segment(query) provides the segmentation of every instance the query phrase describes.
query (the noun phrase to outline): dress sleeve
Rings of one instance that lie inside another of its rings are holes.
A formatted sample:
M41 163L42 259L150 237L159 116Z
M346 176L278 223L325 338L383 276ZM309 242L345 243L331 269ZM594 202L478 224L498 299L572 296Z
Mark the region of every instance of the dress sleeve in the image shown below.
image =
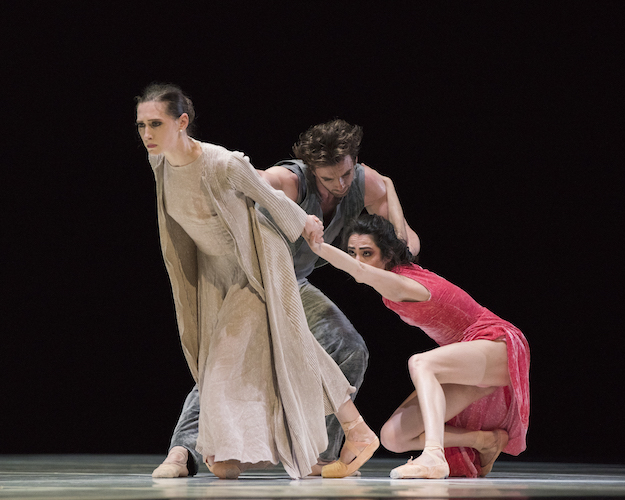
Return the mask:
M226 169L227 181L232 188L250 198L266 209L283 232L291 242L296 241L302 233L305 225L307 216L306 212L282 192L271 187L258 173L251 164L248 157L239 152L234 151Z

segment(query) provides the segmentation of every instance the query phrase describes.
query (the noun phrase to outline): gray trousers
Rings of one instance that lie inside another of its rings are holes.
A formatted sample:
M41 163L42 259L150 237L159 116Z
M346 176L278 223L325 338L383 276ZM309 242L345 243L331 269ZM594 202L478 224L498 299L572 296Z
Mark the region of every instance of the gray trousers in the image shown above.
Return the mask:
M300 294L309 328L319 343L338 365L350 383L358 390L362 384L367 366L369 354L363 339L347 318L329 298L306 280L299 282ZM195 449L198 433L198 425L200 408L197 384L187 396L180 416L171 438L170 449L176 446L184 446L189 452L188 467L190 475L196 475L204 459ZM337 459L343 439L343 431L335 415L327 415L326 422L329 446L320 456L320 459L330 461ZM351 395L353 399L356 395L357 391Z

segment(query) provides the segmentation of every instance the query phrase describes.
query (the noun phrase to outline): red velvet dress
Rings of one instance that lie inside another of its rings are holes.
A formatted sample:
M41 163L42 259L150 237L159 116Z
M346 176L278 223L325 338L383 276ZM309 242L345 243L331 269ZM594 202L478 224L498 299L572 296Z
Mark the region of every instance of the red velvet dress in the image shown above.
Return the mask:
M522 332L512 324L500 318L480 305L461 289L439 276L414 264L396 267L391 271L417 281L430 291L431 299L423 302L394 302L383 298L384 304L399 315L404 322L420 328L440 346L480 339L494 340L503 339L507 343L508 366L511 382L510 386L498 388L495 392L473 403L446 423L450 425L471 430L492 430L498 428L505 429L509 435L509 441L503 452L516 456L525 449L529 415L529 346ZM477 477L481 471L477 452L470 447L445 448L445 454L450 466L450 476Z

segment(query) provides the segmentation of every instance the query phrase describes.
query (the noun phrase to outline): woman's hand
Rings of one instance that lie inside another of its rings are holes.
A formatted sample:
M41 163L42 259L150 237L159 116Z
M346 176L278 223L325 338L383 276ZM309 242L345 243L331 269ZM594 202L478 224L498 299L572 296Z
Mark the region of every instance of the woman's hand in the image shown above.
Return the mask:
M322 243L324 242L323 237L323 225L320 220L316 216L312 215L308 215L306 223L302 235L305 239L313 252L317 253L320 248Z

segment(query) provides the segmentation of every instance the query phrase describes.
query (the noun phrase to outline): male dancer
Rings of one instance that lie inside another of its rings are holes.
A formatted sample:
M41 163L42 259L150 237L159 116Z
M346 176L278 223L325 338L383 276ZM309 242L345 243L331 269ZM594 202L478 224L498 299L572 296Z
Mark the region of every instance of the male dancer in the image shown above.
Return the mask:
M363 209L389 219L386 188L383 178L377 171L356 162L362 138L362 128L339 119L310 127L292 148L296 159L282 161L259 173L273 187L282 191L309 214L318 216L324 223L324 240L336 246L340 245L340 233L346 222L359 216ZM333 302L306 279L314 269L326 263L311 251L301 236L295 243L290 244L301 297L309 328L319 343L337 363L351 384L358 389L363 381L368 361L368 351L363 339L346 317ZM167 458L153 473L153 477L182 477L196 474L203 459L195 449L200 406L198 389L196 385L186 398L181 415L173 433ZM319 475L323 465L337 460L344 433L334 415L329 415L326 419L329 447L320 455L318 465L312 473ZM403 220L404 227L397 234L406 234L411 253L418 255L420 248L419 237ZM265 210L259 207L261 212L269 216Z

